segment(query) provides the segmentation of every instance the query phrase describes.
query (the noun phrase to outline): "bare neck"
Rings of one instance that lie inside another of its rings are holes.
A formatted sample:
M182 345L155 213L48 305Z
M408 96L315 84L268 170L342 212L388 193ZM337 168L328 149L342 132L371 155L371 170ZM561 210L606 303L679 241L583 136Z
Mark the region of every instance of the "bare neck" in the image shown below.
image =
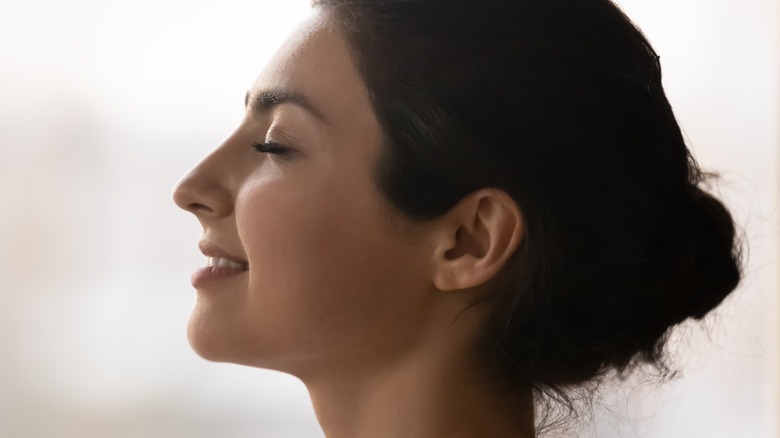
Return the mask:
M479 381L467 366L450 357L443 356L433 347L410 352L408 356L368 373L361 373L345 364L340 373L333 372L317 379L305 380L319 421L328 438L345 438L450 437L454 438L491 437L534 438L533 396L529 393L519 402L508 402Z

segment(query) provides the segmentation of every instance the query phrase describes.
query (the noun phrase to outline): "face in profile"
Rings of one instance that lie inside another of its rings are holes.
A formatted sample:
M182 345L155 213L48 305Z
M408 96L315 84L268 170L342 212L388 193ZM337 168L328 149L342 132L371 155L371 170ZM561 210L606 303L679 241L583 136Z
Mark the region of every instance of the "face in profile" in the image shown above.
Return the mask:
M429 279L425 275L427 260L411 230L402 236L391 224L390 209L375 187L373 168L382 144L380 129L346 43L338 28L319 14L304 24L278 51L247 94L246 114L234 133L183 177L174 191L177 205L195 215L204 229L200 247L212 266L201 269L192 278L198 297L189 321L188 338L196 353L207 359L278 369L300 375L315 367L338 367L386 358L409 345L414 333L418 332L431 296Z

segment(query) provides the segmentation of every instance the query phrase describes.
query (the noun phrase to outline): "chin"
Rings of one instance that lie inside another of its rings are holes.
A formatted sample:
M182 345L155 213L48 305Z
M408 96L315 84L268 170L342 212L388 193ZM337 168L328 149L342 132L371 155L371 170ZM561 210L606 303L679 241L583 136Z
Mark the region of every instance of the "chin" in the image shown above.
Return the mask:
M229 363L278 371L291 374L313 360L312 355L301 351L301 348L295 349L290 347L296 343L288 339L284 341L277 338L253 334L252 329L256 331L258 327L248 327L240 323L235 314L228 315L218 312L212 307L201 305L197 302L189 317L186 334L191 348L201 358L211 362Z
M278 369L267 360L263 360L268 352L264 355L257 350L257 340L251 340L235 332L235 327L206 318L194 312L190 317L187 328L187 339L193 351L203 359L212 362L230 363L261 368Z
M213 329L214 325L209 323L195 313L189 318L187 329L187 339L192 349L197 355L206 360L216 362L231 362L230 347L232 343L227 340L225 336L221 336L217 331ZM220 328L220 325L215 326Z

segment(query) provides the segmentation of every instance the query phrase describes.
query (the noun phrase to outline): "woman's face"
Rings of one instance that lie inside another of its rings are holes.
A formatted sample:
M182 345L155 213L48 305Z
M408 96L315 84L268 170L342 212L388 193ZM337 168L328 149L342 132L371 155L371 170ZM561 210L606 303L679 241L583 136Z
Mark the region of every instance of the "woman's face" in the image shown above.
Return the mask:
M233 134L181 179L174 192L175 203L196 215L204 230L201 248L204 254L237 262L231 267L202 269L192 277L198 298L189 320L188 337L195 351L205 358L303 373L311 367L340 367L368 360L382 360L407 346L422 323L433 293L426 271L430 260L413 231L402 236L390 225L388 205L376 190L372 169L381 145L380 129L343 35L324 15L313 17L283 45L249 91L245 117ZM272 144L255 151L252 144Z

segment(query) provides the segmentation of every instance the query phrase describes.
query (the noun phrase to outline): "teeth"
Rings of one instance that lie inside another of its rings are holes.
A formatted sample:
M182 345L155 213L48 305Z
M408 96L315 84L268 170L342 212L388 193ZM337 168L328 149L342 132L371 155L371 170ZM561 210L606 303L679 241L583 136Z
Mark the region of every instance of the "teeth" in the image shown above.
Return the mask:
M208 257L207 266L210 267L221 267L239 269L246 269L246 264L236 262L222 258L216 257Z

